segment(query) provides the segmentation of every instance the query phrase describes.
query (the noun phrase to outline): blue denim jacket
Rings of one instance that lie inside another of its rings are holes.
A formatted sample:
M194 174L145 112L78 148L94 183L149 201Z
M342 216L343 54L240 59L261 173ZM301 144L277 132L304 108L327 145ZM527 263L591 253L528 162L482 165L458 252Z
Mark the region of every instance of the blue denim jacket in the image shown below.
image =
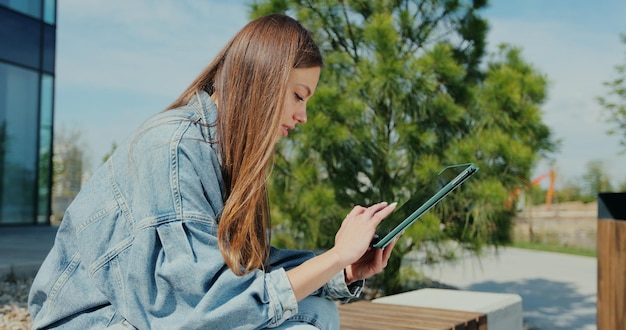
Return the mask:
M125 326L143 329L251 329L277 326L298 313L298 305L286 274L287 270L314 256L312 252L271 249L270 261L266 271L259 270L243 276L235 276L224 262L217 244L217 223L223 207L223 184L218 156L210 142L217 113L216 105L205 92L193 98L188 105L175 110L160 113L149 120L125 142L121 144L108 161L96 171L67 210L57 234L54 246L42 265L31 288L29 306L35 329L59 327L86 329ZM360 287L348 290L342 274L338 275L314 294L334 298L350 298L360 294Z

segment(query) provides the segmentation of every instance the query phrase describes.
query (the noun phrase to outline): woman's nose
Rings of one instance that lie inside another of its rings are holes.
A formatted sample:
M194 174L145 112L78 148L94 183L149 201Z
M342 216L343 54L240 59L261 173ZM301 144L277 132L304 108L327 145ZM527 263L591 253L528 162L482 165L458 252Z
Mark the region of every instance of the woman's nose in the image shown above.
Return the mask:
M298 122L302 124L306 123L307 121L306 107L302 108L304 109L299 110L294 113L294 119Z

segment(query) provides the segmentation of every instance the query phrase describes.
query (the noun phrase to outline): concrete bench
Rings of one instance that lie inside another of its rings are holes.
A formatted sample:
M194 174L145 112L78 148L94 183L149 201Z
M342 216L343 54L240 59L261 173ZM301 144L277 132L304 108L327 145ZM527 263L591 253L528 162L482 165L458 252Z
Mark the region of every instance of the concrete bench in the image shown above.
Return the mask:
M379 303L374 303L367 301L360 301L346 304L339 305L340 322L342 330L378 330L382 329L415 330L487 330L487 318L485 314L473 312L454 311L445 309L427 308L410 306Z
M423 308L432 308L442 310L446 310L470 312L486 315L486 320L489 330L521 330L523 327L523 315L522 300L520 296L516 294L500 293L493 293L472 291L441 289L432 289L428 288L379 298L372 300L372 304L385 304L409 306Z

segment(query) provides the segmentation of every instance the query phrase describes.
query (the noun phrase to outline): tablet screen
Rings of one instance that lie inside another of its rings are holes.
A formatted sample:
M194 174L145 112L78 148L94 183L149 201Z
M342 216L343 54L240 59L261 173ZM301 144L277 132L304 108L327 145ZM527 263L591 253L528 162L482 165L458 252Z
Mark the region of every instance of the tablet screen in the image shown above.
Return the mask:
M394 237L398 235L407 227L413 223L426 212L478 170L478 168L471 163L469 164L464 164L448 166L441 170L437 177L432 180L430 184L420 188L414 193L412 198L397 208L386 218L381 223L378 227L376 233L372 246L379 248L385 247Z

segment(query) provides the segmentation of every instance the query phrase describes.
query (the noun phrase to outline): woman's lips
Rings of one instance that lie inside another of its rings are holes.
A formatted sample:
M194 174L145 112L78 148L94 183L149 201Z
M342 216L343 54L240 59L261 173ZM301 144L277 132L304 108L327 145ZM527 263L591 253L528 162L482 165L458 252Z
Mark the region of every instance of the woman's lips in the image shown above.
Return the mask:
M288 136L288 133L289 127L283 125L282 128L282 134L284 137Z

